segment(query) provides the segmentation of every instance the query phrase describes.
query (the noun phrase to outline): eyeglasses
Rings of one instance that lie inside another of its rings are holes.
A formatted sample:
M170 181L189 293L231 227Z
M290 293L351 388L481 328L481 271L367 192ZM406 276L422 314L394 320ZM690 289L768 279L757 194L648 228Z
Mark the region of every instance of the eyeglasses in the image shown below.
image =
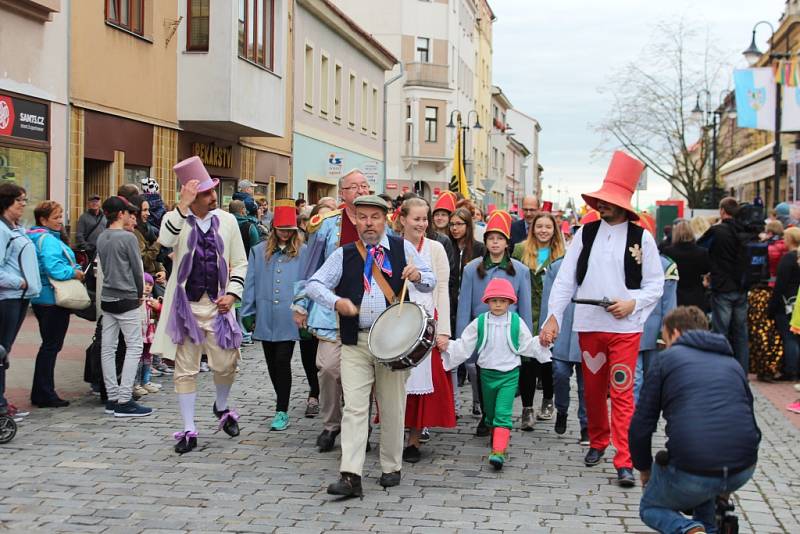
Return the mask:
M28 200L27 197L19 197L15 199L15 201L20 203L21 204L27 204Z
M340 190L349 191L361 190L365 191L369 191L369 185L367 184L356 184L349 187L340 187Z
M447 225L450 227L455 227L466 226L466 223L464 222L452 222Z

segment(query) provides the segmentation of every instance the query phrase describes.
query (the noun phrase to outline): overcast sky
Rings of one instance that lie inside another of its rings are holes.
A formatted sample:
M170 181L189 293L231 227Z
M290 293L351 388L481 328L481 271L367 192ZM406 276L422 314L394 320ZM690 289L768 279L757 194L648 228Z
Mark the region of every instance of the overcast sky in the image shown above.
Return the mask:
M590 125L600 122L608 111L611 97L599 93L598 89L607 84L610 73L636 58L649 41L654 27L660 21L684 18L708 28L734 66L746 66L740 52L749 45L753 25L764 18L775 26L784 9L785 0L672 0L664 2L640 0L488 0L497 17L493 31L493 77L516 108L536 118L543 127L540 140L541 162L544 169L543 195L556 197L556 188L567 189L580 205L579 193L593 191L599 187L607 167L608 156L592 155L602 140ZM668 196L670 189L666 182L650 174L647 192L641 192L640 204L642 208ZM763 51L770 30L763 24L758 30L758 43ZM566 203L566 194L562 193L561 201ZM733 87L731 72L729 86Z

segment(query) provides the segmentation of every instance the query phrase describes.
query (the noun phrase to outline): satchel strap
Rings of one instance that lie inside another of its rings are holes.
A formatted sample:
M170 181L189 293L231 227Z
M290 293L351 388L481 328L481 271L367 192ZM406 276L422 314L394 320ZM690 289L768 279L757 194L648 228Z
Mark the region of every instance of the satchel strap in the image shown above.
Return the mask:
M376 282L390 305L397 301L397 297L388 282L383 275L376 262L373 262L372 269L373 278ZM366 250L361 240L356 241L356 247L363 261L366 261Z
M76 264L69 255L66 250L66 246L59 240L62 248L62 252L73 268L77 265ZM42 248L45 237L51 237L56 238L46 233L38 240L38 244L37 242L39 253L42 253Z

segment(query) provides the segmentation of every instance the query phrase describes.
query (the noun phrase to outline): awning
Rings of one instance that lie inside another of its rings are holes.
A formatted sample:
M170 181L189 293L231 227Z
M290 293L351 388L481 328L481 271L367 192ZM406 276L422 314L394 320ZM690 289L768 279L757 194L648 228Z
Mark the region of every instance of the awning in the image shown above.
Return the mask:
M775 168L773 155L774 147L774 143L768 144L740 157L730 161L721 167L719 171L722 179L727 187L738 187L774 176L775 172Z

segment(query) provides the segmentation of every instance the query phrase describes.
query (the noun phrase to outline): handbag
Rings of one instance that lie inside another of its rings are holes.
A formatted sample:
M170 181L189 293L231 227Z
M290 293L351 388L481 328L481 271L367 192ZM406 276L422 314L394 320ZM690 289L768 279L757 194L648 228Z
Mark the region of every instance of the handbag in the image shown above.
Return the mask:
M87 289L80 280L74 279L61 281L47 277L54 289L55 300L55 304L61 307L72 310L84 310L92 304ZM73 269L76 265L70 256L62 249L65 256L69 261ZM38 242L40 255L41 253L43 236Z

